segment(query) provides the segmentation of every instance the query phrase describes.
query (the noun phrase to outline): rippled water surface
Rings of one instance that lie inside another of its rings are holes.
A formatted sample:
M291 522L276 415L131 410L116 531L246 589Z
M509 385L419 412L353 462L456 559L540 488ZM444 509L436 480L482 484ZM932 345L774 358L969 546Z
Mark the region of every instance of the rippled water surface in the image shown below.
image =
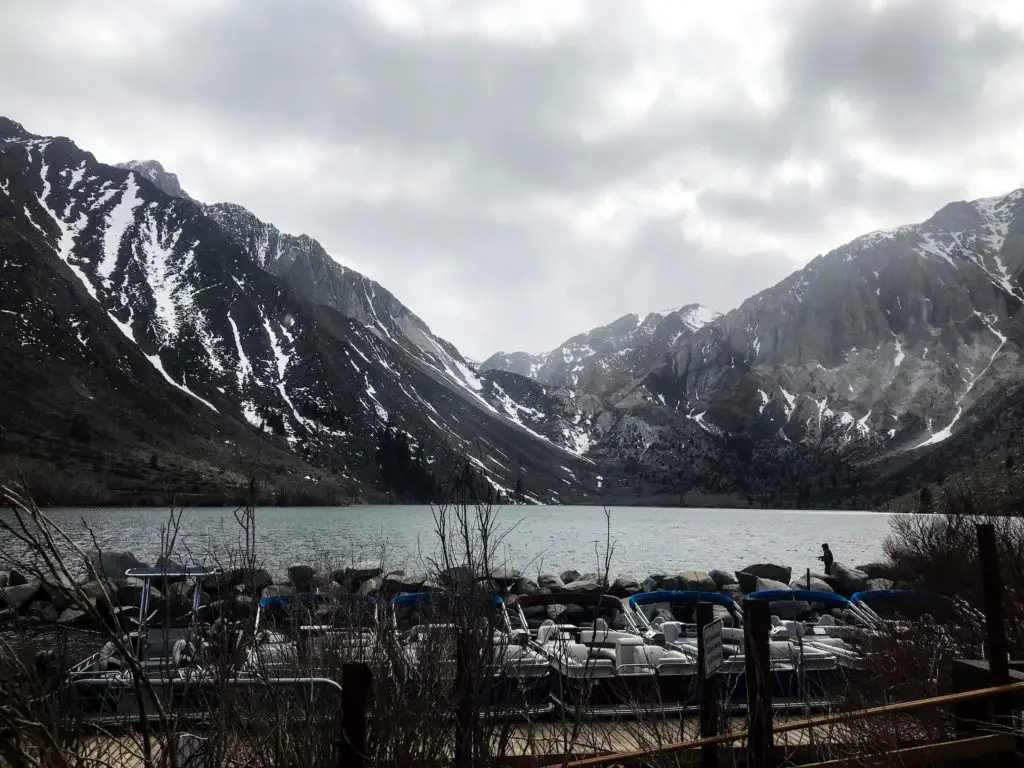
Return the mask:
M880 559L891 516L882 513L618 507L611 509L612 573L627 573L642 577L653 572L716 568L735 569L754 562L775 562L794 567L794 574L816 566L821 543L828 542L839 561L854 564ZM382 544L386 546L388 564L419 571L438 550L434 516L430 507L393 505L331 508L264 508L257 510L257 552L268 568L277 574L290 563L315 561L325 557L338 562L380 558ZM503 507L497 515L502 534L498 558L531 574L574 568L583 572L596 570L597 552L605 549L606 518L601 507L527 507ZM152 509L67 509L48 512L84 547L92 547L83 519L102 548L129 550L148 562L160 551L161 529L167 522L167 511ZM178 551L187 550L198 562L210 562L211 554L221 557L239 542L239 529L231 509L220 508L185 509L178 539Z

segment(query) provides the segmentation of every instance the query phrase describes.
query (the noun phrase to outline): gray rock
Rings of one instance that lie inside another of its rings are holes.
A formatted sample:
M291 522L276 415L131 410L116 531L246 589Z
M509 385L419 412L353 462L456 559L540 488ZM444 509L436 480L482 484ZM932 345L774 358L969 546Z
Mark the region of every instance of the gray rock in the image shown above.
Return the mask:
M9 583L9 574L6 572L0 571L0 588L8 587Z
M128 577L118 584L116 594L116 598L119 605L126 606L126 605L137 606L140 604L144 589L146 588L146 582L142 579L132 577ZM162 596L161 592L155 587L151 585L148 587L149 595L149 603L152 609L156 601L160 600Z
M308 592L312 592L316 583L316 573L314 568L307 564L296 563L291 565L287 568L288 579L298 593Z
M870 579L882 578L891 579L896 577L895 567L892 563L878 562L874 562L862 565L858 565L855 569L863 573Z
M563 583L567 584L580 579L581 575L577 570L570 569L563 572L560 576Z
M538 577L538 583L539 587L548 589L552 592L564 591L565 584L559 575L548 573L550 574L540 574Z
M489 573L485 574L484 577L502 588L513 588L516 583L522 576L519 570L509 567L497 567L490 569Z
M735 622L733 615L726 606L713 605L713 620L717 620L721 619L724 627L733 627Z
M804 590L809 589L814 591L829 592L834 592L833 587L826 581L812 574L808 587L808 580L804 577L793 581L790 585L793 589L797 589Z
M609 589L609 593L620 598L624 598L636 594L640 591L641 586L637 579L629 575L619 575L611 585Z
M341 570L340 579L336 571L332 574L332 578L340 583L344 583L349 582L357 585L366 579L382 575L383 570L379 562L366 560L358 562Z
M267 571L261 568L238 568L226 571L224 575L228 583L236 589L240 587L242 592L249 595L260 595L262 590L273 583L273 579Z
M46 597L47 600L55 605L58 611L70 606L73 602L73 598L70 592L74 585L74 581L69 577L61 573L51 573L45 575L42 584L42 592Z
M846 566L840 563L834 563L832 569L829 580L836 592L846 597L850 597L855 592L869 589L869 580L867 575L861 571Z
M714 592L718 590L718 585L707 572L690 570L691 571L683 571L678 574L680 588L684 590Z
M895 583L891 580L886 578L870 578L868 581L868 589L873 590L886 590L893 589Z
M751 574L757 577L768 579L788 584L792 579L792 572L791 567L768 563L761 563L746 566L741 572ZM737 572L736 576L742 585L742 580Z
M50 601L35 601L28 604L27 609L27 614L45 623L56 623L61 613Z
M512 591L518 595L534 595L538 593L539 589L539 585L532 580L524 576L520 576L514 583Z
M57 624L68 625L75 624L83 620L87 617L87 613L79 608L69 607L60 613L57 619Z
M651 592L659 590L659 582L654 576L650 576L642 582L641 586L642 592Z
M578 580L565 584L565 592L600 593L604 591L604 585L595 578L581 578Z
M114 579L121 579L125 577L125 572L133 568L146 567L146 564L141 561L131 552L105 551L92 550L89 555L90 561L93 567L99 575Z
M740 601L744 596L744 592L739 584L735 583L736 584L728 584L723 586L720 591L731 598L735 601Z
M441 583L450 588L458 590L464 590L469 588L473 583L475 579L475 575L472 569L467 565L457 565L449 568L439 574Z
M420 591L421 587L428 580L425 574L406 574L400 571L396 571L385 575L381 580L381 591L389 595L396 595L400 593L414 593Z
M810 612L811 605L805 600L776 600L771 602L771 613L782 619L796 619ZM770 579L759 578L756 583L757 591L777 590L792 591L788 584Z
M738 583L737 579L730 573L720 569L713 569L707 573L715 583L719 589L721 589L726 586Z
M327 594L334 595L340 595L347 594L347 589L342 585L332 580L326 586L324 590Z
M40 593L41 587L41 582L34 581L29 583L11 586L0 589L0 607L5 607L17 611L30 602Z
M562 623L565 616L569 611L569 606L555 603L545 606L543 606L546 617L551 619L556 623Z
M29 579L16 569L12 568L8 574L8 582L6 586L17 586L24 585L29 583Z
M370 595L375 594L379 591L382 581L380 577L371 577L363 580L358 589L358 594L363 595Z
M159 569L164 573L170 573L183 571L185 568L184 564L173 558L162 555L157 558L154 566Z

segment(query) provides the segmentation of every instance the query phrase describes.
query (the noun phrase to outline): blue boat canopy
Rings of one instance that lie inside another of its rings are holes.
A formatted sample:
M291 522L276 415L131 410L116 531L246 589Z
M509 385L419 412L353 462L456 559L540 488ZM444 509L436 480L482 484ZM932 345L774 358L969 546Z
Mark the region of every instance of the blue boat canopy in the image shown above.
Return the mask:
M708 602L733 610L737 607L735 603L727 594L702 591L661 590L657 591L635 594L628 599L631 607L651 604L666 603L673 605L693 605L700 602Z
M849 601L844 597L835 593L823 591L797 589L793 590L776 589L778 590L764 590L746 595L746 599L757 599L771 601L800 601L824 603L842 606L848 605Z
M456 596L445 592L419 592L397 596L391 600L390 605L393 607L405 605L414 605L451 600ZM488 596L488 602L492 602L496 605L502 605L503 602L500 596ZM462 599L466 599L467 593L460 593L458 597Z
M366 596L322 593L301 593L299 594L272 596L260 599L258 605L262 608L278 605L285 605L297 603L362 603L368 605L376 605L376 599L371 596Z

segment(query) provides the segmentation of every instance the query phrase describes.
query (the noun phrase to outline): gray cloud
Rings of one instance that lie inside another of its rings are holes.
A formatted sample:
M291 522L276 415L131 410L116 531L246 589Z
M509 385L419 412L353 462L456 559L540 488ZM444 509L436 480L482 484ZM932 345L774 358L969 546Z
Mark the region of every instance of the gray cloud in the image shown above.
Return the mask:
M779 1L756 11L723 2L710 11L637 2L477 4L463 0L370 2L311 0L289 6L264 0L138 4L123 0L95 8L69 1L5 4L0 10L0 45L6 53L0 89L3 110L34 132L68 134L106 161L156 156L200 199L237 201L284 229L314 235L341 261L381 281L438 331L470 355L483 356L498 348L542 349L624 313L697 301L726 310L815 256L869 229L924 218L947 200L1006 191L1024 173L1024 156L1014 129L1024 115L1024 87L1012 74L1023 53L1020 20L984 16L971 4L954 0L897 0L883 5Z

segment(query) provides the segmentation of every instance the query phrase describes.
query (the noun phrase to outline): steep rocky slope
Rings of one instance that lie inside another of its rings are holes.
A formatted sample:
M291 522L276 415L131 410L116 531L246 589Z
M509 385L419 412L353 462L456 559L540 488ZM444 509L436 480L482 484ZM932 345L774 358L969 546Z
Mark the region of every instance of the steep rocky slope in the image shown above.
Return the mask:
M218 462L214 448L258 435L285 470L321 482L307 470L317 468L368 499L407 492L383 478L382 455L391 456L397 439L404 461L441 481L467 462L475 468L481 490L504 494L520 478L529 498L555 500L567 489L561 465L572 469L571 491L583 494L592 484L590 463L519 424L481 394L485 387L449 345L433 338L422 322L376 285L322 262L322 249L307 237L290 240L273 258L258 259L210 209L182 195L166 194L164 179L141 164L131 170L101 164L67 139L32 136L14 122L0 119L0 222L4 226L2 315L19 333L4 335L4 346L22 350L6 368L5 392L21 388L22 400L5 398L0 410L8 445L30 446L76 422L103 436L108 449L144 450L150 428L172 441L200 435L208 461ZM300 263L349 280L348 288L324 297L286 277ZM33 403L49 403L47 419L32 419ZM380 295L389 320L380 320L374 297ZM131 442L118 437L124 425L134 425ZM89 383L106 382L95 392ZM357 301L360 289L369 303Z
M1024 190L1002 196L947 205L925 222L863 236L825 255L731 311L678 331L663 331L670 317L650 323L633 315L577 337L545 356L495 354L483 366L515 370L543 382L577 375L580 386L601 395L610 411L594 420L605 428L591 433L589 456L639 494L691 492L744 494L762 501L786 496L809 503L831 503L837 495L873 500L909 483L933 478L958 455L976 453L979 424L991 423L1022 383L1018 359L1024 335L1020 310L1024 295ZM630 363L609 367L608 354L621 356ZM599 354L591 340L607 342Z

